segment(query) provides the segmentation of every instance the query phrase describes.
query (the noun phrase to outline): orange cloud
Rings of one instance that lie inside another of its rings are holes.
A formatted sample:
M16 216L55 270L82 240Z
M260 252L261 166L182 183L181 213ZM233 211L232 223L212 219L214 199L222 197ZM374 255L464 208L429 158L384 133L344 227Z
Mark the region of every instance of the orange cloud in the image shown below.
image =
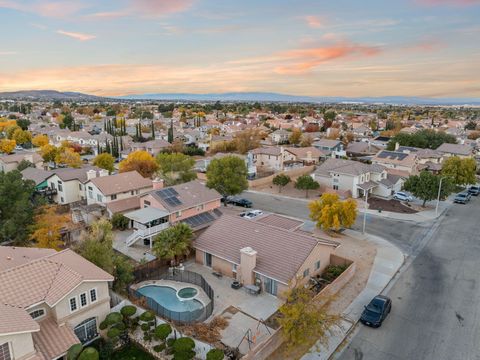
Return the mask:
M330 46L304 49L300 49L288 51L282 54L282 57L290 64L279 66L274 70L278 73L285 74L293 74L304 73L318 66L323 63L336 59L349 58L370 57L379 54L381 50L377 47L367 46L346 42L342 42Z
M85 34L83 33L69 32L61 30L58 30L57 33L65 36L70 37L79 41L86 41L91 40L96 38L96 36L95 35Z
M195 0L130 0L128 6L122 9L108 12L104 12L94 13L88 16L91 18L104 18L102 19L116 18L132 16L151 17L159 17L186 11L193 5L194 1Z
M320 18L316 16L310 15L311 16L306 16L305 19L306 21L308 26L312 28L320 28L324 26L324 22Z

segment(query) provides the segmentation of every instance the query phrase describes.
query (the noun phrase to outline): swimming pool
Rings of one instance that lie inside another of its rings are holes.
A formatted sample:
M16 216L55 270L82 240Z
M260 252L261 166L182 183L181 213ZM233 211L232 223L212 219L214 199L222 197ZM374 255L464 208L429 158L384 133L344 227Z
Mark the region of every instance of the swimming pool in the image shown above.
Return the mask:
M180 312L191 312L205 308L204 305L199 301L195 299L185 300L180 300L177 296L177 291L171 287L163 286L152 285L148 285L138 289L137 292L146 297L150 298L165 308L171 311Z

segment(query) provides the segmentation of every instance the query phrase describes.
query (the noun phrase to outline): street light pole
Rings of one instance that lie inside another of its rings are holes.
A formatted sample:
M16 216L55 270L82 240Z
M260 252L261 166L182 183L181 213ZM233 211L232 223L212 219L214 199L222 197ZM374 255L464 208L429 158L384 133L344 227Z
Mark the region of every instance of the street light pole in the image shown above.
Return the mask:
M365 233L366 225L367 208L368 200L368 189L365 194L365 199L364 212L363 225L363 229L362 231L363 235Z
M442 183L444 179L444 177L443 176L440 180L438 192L436 207L435 212L436 216L438 216L438 210L440 198L441 192Z

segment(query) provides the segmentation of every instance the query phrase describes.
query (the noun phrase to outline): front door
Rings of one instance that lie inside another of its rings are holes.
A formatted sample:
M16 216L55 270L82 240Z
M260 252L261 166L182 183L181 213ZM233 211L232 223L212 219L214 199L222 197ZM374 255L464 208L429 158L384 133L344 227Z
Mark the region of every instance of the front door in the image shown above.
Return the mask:
M212 255L209 253L205 253L205 262L204 262L207 267L212 267Z

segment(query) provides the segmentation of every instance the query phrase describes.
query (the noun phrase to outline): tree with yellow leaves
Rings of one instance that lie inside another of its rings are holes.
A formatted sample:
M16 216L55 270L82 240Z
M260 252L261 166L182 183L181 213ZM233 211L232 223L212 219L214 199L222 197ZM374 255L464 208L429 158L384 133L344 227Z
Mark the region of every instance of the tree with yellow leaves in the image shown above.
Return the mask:
M10 120L6 118L0 117L0 132L6 131L5 130L6 128L13 125L16 125L16 120Z
M26 130L22 130L20 127L13 132L12 139L15 140L17 144L23 144L28 143L32 141L32 136L30 132Z
M55 160L56 163L66 165L73 168L80 168L82 164L82 161L80 155L72 149L70 148L66 148L60 152L56 155Z
M294 128L291 133L289 137L289 142L290 144L295 145L299 144L302 138L302 132L300 129L296 128Z
M50 143L47 135L38 135L32 138L32 144L36 147L42 147Z
M16 145L16 144L15 140L3 139L1 140L0 141L0 150L2 153L9 154L15 149Z
M35 217L35 223L33 226L33 232L30 238L35 241L40 248L51 248L59 251L63 243L61 235L61 230L71 220L67 214L58 214L56 206L44 206L39 209L39 211Z
M341 228L349 228L354 224L357 216L357 203L351 198L344 201L339 200L339 195L324 193L319 200L310 202L308 206L310 211L310 218L316 222L316 226L326 231L337 231Z
M40 149L39 153L45 162L55 162L56 157L59 153L59 149L55 146L53 145L47 144L43 146Z
M17 124L16 126L16 121L14 125L10 125L6 127L5 128L4 130L7 138L9 139L13 139L13 136L14 132L18 130L18 129L22 130L21 129Z
M126 172L135 170L140 173L143 177L147 178L151 178L158 169L158 164L153 156L146 151L139 150L134 152L130 153L126 159L120 162L119 167L119 172Z

